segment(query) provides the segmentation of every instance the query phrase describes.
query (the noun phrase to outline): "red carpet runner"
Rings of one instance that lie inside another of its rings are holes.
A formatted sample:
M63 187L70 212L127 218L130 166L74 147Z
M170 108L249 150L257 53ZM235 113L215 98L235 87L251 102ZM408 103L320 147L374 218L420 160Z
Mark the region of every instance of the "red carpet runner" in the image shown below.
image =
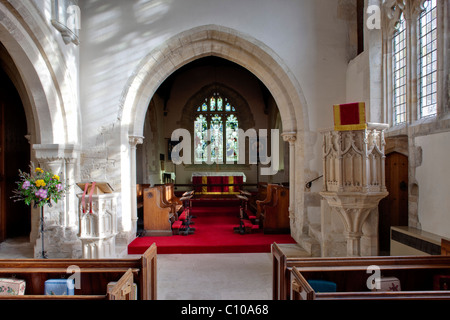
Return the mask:
M134 240L128 247L128 254L143 254L148 247L156 242L158 254L193 254L216 253L259 253L270 252L271 244L275 242L280 243L295 243L294 239L289 235L285 234L267 235L260 231L250 234L242 235L234 232L233 228L239 225L239 217L238 219L239 207L194 207L191 214L196 217L192 226L195 230L194 234L188 236L178 235L167 237L141 237Z

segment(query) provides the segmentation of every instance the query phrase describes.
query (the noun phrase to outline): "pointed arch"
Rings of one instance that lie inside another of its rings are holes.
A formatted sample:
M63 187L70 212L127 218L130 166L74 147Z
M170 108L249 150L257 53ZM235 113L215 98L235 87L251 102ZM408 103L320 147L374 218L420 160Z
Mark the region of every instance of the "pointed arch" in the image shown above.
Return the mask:
M302 231L303 210L304 196L302 188L296 188L296 185L303 185L304 179L305 156L308 148L305 144L305 138L309 133L308 108L301 88L296 78L283 61L273 50L263 43L250 36L226 27L214 25L205 25L185 31L173 37L144 57L128 80L121 97L120 110L118 116L120 122L121 138L121 146L128 146L121 154L122 203L130 203L135 196L135 188L132 180L135 175L135 163L129 159L133 159L133 148L129 146L129 137L143 137L145 113L152 98L161 84L173 73L185 65L195 60L209 56L214 56L228 60L245 68L254 75L267 87L274 99L279 109L283 130L283 140L289 142L290 167L289 171L290 189L290 215L294 233L298 239ZM129 208L122 207L122 216L126 219L136 220L134 209L130 204ZM130 228L129 224L125 222L124 230Z
M150 100L158 88L168 76L183 66L197 59L211 55L223 58L242 66L259 78L272 94L279 108L284 130L288 132L309 131L306 102L299 84L288 68L277 54L264 44L255 39L231 29L214 25L208 25L199 27L183 32L169 40L146 56L129 79L122 97L121 107L119 117L123 128L127 128L129 135L136 136L142 135L143 129L143 119Z

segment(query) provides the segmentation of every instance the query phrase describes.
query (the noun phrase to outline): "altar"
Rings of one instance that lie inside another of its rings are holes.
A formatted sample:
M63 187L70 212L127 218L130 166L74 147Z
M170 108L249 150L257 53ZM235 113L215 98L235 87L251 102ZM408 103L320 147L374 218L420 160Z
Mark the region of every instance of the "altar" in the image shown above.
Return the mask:
M241 189L241 185L246 182L246 177L244 173L240 172L199 172L192 174L192 182L194 186L196 194L239 194Z

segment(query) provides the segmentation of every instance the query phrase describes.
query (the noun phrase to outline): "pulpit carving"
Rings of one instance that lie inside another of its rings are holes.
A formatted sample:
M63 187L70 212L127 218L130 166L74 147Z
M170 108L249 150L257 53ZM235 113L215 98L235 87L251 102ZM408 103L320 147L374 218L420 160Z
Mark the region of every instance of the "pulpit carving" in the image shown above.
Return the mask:
M83 258L99 259L100 258L111 258L115 257L115 238L118 232L116 219L117 193L108 193L106 194L98 194L92 196L92 204L88 207L93 209L85 210L83 207L82 194L78 194L79 200L80 224L80 237L82 244Z
M368 124L367 129L363 130L339 131L323 131L323 159L324 181L323 190L321 194L327 201L332 210L342 218L345 230L344 234L347 241L347 256L361 256L361 246L360 239L363 234L362 227L372 210L377 208L378 202L388 195L385 184L385 159L384 150L385 146L384 131L388 125L380 124ZM378 234L375 229L372 234Z

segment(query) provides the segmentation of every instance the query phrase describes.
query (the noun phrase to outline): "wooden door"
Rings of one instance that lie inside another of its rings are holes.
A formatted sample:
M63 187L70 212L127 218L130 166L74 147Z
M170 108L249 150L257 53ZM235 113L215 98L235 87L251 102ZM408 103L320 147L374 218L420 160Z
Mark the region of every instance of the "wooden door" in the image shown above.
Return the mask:
M23 106L20 97L8 76L0 69L0 241L10 238L28 236L31 230L31 209L22 202L14 202L11 198L13 195L13 191L17 186L16 182L19 178L18 174L18 170L29 171L30 157L30 146L26 138L27 132L26 118Z
M408 226L408 156L395 152L387 155L386 158L386 186L389 193L389 196L380 201L379 208L379 251L389 253L390 249L390 230L391 226Z

